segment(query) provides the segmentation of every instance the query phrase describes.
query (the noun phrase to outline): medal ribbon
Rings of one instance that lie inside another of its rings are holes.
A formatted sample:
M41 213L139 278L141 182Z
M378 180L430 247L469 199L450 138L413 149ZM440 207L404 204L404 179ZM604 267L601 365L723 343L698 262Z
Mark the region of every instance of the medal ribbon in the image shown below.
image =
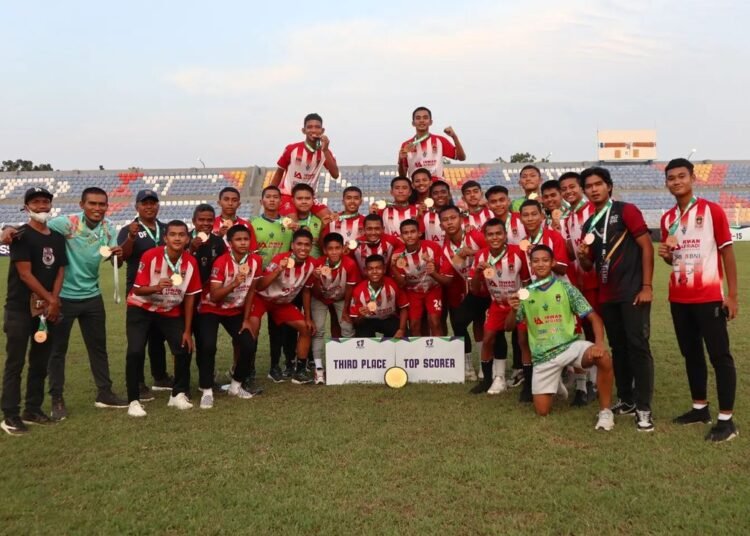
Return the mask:
M530 284L525 288L528 290L533 290L543 286L551 282L555 279L555 275L550 275L542 279Z
M94 235L101 246L105 246L108 245L106 241L105 242L103 221L96 225L97 233L94 229L88 228L90 229L90 233ZM88 227L85 222L86 222L85 214L81 211L79 219L81 228Z
M538 245L542 238L543 234L543 229L541 226L536 236L531 240L531 244L534 245Z
M149 238L153 241L155 245L159 245L160 235L160 226L156 222L156 227L155 234L151 232L150 228L143 223L138 217L136 220L143 228Z
M43 313L39 316L40 322L37 331L40 332L47 332L48 330L46 321L46 317Z
M500 261L504 258L507 253L507 246L503 246L502 250L501 251L498 256L494 257L492 255L488 253L488 263L492 266L494 266Z
M372 287L371 283L368 283L368 291L370 296L370 300L368 301L375 302L377 298L382 291L384 287L384 285L380 287L377 291Z
M331 266L330 259L326 257L325 265L331 269L332 271L337 269L341 266L343 259L343 258L338 261L334 266Z
M341 214L337 217L341 220L347 220L359 217L360 216L359 212L352 214Z
M668 232L669 235L674 235L685 217L686 217L691 209L695 206L697 202L697 197L693 196L684 211L680 211L680 215L675 220L669 227Z
M416 134L411 142L412 146L416 146L424 141L430 137L430 133L429 132L424 135L418 138L417 138Z
M313 147L305 140L304 144L306 148L309 152L314 153L320 148L321 144L321 142L319 138L316 142L316 147Z
M607 216L607 220L612 207L613 202L610 198L606 205L598 212L594 216L591 221L587 229L587 232L592 232L595 228L597 224L603 217ZM605 228L604 232L606 233L606 229L607 225L605 223Z
M173 264L169 258L167 254L167 250L165 247L164 252L164 259L168 266L172 271L174 273L179 275L182 261L182 255L180 255L180 257L176 264Z
M312 213L311 212L305 220L304 219L304 224L302 220L298 220L298 225L299 223L300 227L310 227L311 217L312 217Z

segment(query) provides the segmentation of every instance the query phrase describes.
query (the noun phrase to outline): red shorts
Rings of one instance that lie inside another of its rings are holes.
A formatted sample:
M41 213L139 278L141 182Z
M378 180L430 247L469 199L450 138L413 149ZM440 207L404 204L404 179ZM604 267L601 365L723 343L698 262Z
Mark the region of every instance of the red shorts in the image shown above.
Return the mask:
M291 303L281 304L277 304L268 301L256 294L253 299L251 317L260 318L267 312L276 325L286 324L297 321L304 321L304 316L301 311Z
M296 214L296 209L293 203L293 199L291 195L281 194L281 203L279 209L279 214L282 216L287 216ZM318 202L315 198L311 210L312 214L317 215L328 209L327 205Z
M442 287L439 285L425 292L412 291L407 289L406 292L409 302L409 320L412 322L417 322L421 320L426 309L427 314L440 316L442 313Z
M508 314L512 314L512 309L507 305L501 305L493 300L490 305L489 309L487 311L484 327L485 331L499 331L501 332L505 330L505 324Z

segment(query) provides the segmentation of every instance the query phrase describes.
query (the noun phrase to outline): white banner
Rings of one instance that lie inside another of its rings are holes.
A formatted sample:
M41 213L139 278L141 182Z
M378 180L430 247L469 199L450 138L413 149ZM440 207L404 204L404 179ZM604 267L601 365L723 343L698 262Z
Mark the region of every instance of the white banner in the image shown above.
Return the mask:
M434 383L464 383L464 345L463 338L457 337L415 337L397 341L395 345L396 357L396 365L405 369L408 374L409 383L425 382Z
M733 227L730 229L733 241L736 242L746 241L750 241L750 227L739 228Z
M345 338L337 340L330 340L326 342L326 385L341 385L351 383L365 383L384 384L384 375L386 370L395 365L395 345L392 339L383 340L376 338Z

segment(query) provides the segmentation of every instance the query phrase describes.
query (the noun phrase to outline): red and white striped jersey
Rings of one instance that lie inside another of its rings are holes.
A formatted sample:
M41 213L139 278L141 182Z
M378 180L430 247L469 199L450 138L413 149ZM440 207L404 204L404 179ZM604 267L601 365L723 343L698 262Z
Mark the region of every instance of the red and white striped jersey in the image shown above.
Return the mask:
M493 213L486 207L482 207L479 211L473 212L468 212L462 213L465 226L470 225L477 229L481 231L484 224L487 220L493 217Z
M563 220L567 238L571 241L574 253L576 252L586 233L584 226L585 222L595 213L595 207L588 201L575 211L571 210L567 217ZM585 271L581 266L576 254L576 259L569 264L568 275L571 282L580 290L592 290L598 288L598 276L596 270Z
M377 307L375 312L366 316L369 318L384 319L398 314L398 310L408 307L409 303L408 297L405 292L398 287L393 279L387 276L384 276L381 290L374 299ZM352 297L352 302L350 306L350 317L355 318L360 317L360 308L366 307L368 302L372 301L373 297L368 287L369 283L367 280L362 280L354 289Z
M316 192L319 175L325 164L325 157L322 150L318 149L311 153L306 147L305 141L287 145L277 163L278 167L285 171L284 175L279 186L282 194L287 195L291 195L292 188L299 183L304 183L310 185Z
M319 290L322 297L322 302L329 305L344 298L346 287L356 285L361 279L358 267L355 261L349 257L342 257L340 264L336 265L328 262L326 257L321 257L313 261L315 267L319 267L328 266L331 270L330 275L325 275L321 273L320 278L314 281L313 285L315 289Z
M242 225L250 230L250 251L257 251L257 243L256 234L250 222L240 217L236 217L232 225ZM220 215L215 217L212 232L212 233L219 236L219 230L222 225L223 217ZM230 245L225 234L224 238L225 244Z
M453 277L453 270L450 266L446 266L446 261L442 255L442 248L433 242L429 241L421 241L418 249L413 252L408 252L404 245L394 252L394 258L398 259L403 258L406 263L405 268L392 267L391 270L397 270L404 275L406 290L417 292L425 292L439 285L438 281L426 273L427 262L433 261L437 272Z
M264 275L275 271L280 265L285 267L278 277L265 289L257 293L268 302L276 304L286 304L292 302L303 287L312 287L310 276L314 270L313 259L309 257L302 262L297 262L294 268L286 268L287 259L292 255L292 252L287 252L276 255L266 267L264 271Z
M199 307L199 313L210 313L225 316L234 316L243 313L243 309L247 295L254 281L260 278L262 274L262 258L256 254L249 254L244 264L247 264L249 271L246 275L245 281L231 291L222 302L217 304L211 300L210 293L211 283L220 283L223 288L229 286L240 273L240 265L229 251L216 259L212 268L209 282L204 289Z
M360 240L364 233L364 220L365 216L359 214L353 217L339 218L329 223L326 227L323 236L333 232L339 233L343 236L345 244L351 239Z
M673 269L669 283L669 301L677 303L696 303L719 302L723 300L723 273L720 249L733 244L726 214L718 204L699 198L696 202L681 218L679 208L675 206L663 215L661 221L661 233L662 241L666 240L670 228L676 220L681 219L674 234L678 241L678 247L672 251L673 259Z
M413 205L402 206L389 205L379 213L383 221L384 229L384 234L398 238L400 242L400 224L407 219L414 219L419 221L417 206Z
M472 279L480 277L484 287L493 300L498 303L507 304L508 297L520 288L522 282L529 279L529 275L526 257L517 245L508 245L506 254L501 259L496 261L493 265L495 272L492 278L487 279L484 274L477 266L481 263L489 263L490 252L489 248L484 248L475 256L470 275Z
M359 241L358 247L350 253L358 265L362 277L366 279L365 262L366 258L371 255L376 254L382 255L385 260L386 268L390 265L391 256L398 247L402 247L402 242L398 239L388 235L383 234L380 241L376 244L370 244L363 240Z
M445 239L445 233L440 224L440 220L438 212L433 209L431 209L422 215L422 223L424 230L424 238L427 240L432 241L442 246Z
M430 134L429 137L419 143L416 147L412 147L410 151L405 158L401 158L400 161L406 169L406 176L410 178L412 174L416 169L423 168L428 169L431 173L433 177L443 177L443 157L455 159L456 155L456 151L455 147L447 138L438 135ZM401 149L405 146L410 145L415 141L413 137L401 144Z
M508 212L505 217L505 226L508 244L518 245L525 236L526 233L519 214ZM503 220L494 214L490 217L494 217Z
M457 251L466 246L477 252L486 247L486 242L483 234L477 230L472 230L464 234L459 244L455 245L448 237L445 238L443 246L443 257L450 263L456 274L460 276L463 280L468 280L473 262L474 256L468 256L462 260L461 264L454 264L453 259Z
M144 296L139 296L134 293L134 288L157 286L162 278L170 278L174 273L165 260L165 254L166 246L160 246L148 250L142 255L135 278L133 287L127 298L127 305L140 307L146 310L168 317L179 317L182 313L182 304L186 295L199 294L202 290L197 261L191 254L185 251L174 265L182 278L181 284L162 289L161 292Z

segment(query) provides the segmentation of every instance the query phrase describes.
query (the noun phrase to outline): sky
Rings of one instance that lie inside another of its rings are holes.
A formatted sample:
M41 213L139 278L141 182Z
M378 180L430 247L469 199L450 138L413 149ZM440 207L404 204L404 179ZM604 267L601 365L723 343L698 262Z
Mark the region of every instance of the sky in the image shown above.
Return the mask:
M469 163L484 163L525 151L557 161L590 160L596 158L596 131L607 129L656 129L659 159L686 156L695 148L694 159L748 159L750 63L750 3L739 1L597 0L498 0L337 2L128 1L0 2L0 17L3 22L0 68L0 160L21 158L52 164L56 169L182 168L194 167L200 157L208 167L273 165L287 144L302 140L302 118L309 112L320 113L340 165L395 164L399 143L413 135L411 112L417 105L432 108L435 133L451 124L465 147Z

